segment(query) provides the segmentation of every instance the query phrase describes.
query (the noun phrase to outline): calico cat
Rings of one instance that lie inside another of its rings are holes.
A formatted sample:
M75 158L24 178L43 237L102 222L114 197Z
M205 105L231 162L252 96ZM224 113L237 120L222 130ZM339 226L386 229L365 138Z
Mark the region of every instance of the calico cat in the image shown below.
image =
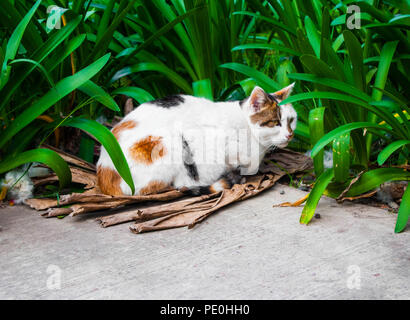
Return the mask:
M215 102L202 98L185 95L177 95L142 104L130 113L112 129L112 134L117 138L129 165L135 187L135 195L143 195L160 192L172 188L194 191L200 193L216 192L226 188L230 188L233 183L237 183L240 176L257 173L259 165L267 151L273 147L285 147L293 137L298 115L291 104L280 105L278 104L289 96L293 88L293 84L277 92L269 94L259 87L255 87L248 98L241 101ZM103 193L111 195L131 195L131 189L117 172L106 150L102 147L97 167L98 184Z

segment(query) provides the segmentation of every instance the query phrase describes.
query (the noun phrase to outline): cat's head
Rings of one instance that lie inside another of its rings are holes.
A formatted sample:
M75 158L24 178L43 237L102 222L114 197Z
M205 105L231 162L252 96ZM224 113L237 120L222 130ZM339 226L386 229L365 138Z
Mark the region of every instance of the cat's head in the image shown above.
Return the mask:
M294 135L294 130L296 129L297 117L297 113L291 104L287 104L279 106L279 103L289 97L294 86L293 84L274 93L266 93L261 87L255 87L248 99L244 100L242 104L242 107L246 114L252 133L258 137L261 144L267 147L276 146L281 148L286 147Z

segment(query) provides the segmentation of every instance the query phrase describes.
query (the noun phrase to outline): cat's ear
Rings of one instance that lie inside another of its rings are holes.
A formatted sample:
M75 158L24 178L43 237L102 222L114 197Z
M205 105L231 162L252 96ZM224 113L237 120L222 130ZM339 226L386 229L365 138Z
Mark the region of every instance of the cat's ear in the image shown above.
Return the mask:
M292 84L282 89L281 90L274 93L273 94L273 95L277 100L282 101L288 98L290 95L295 85L295 83L292 83Z
M257 86L253 89L253 90L250 96L249 101L251 107L254 112L257 112L261 110L267 102L268 102L269 98L268 94L261 88Z

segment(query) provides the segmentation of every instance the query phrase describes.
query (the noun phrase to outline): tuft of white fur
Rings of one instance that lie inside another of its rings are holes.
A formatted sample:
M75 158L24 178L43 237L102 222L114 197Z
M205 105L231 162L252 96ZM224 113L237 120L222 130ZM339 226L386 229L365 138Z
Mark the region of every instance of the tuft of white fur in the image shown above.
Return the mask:
M2 187L7 187L8 191L7 195L8 199L13 200L16 204L23 203L25 200L33 197L34 186L32 181L28 175L23 173L26 171L24 170L14 170L7 173L1 184ZM20 178L24 174L24 175L20 180Z
M28 166L28 164L23 166L22 169L17 169L10 171L6 174L4 178L1 182L1 187L6 187L8 190L7 197L9 200L13 200L16 204L24 203L25 200L33 197L34 185L31 178L38 177L42 177L46 176L50 174L50 170L48 168L42 167L37 163L33 163L27 173L25 173Z

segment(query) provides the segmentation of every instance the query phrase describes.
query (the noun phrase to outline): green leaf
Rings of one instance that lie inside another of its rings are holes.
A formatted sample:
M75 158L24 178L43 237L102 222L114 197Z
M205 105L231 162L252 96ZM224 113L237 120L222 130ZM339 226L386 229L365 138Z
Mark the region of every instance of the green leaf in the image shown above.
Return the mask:
M348 132L336 138L333 142L333 167L335 175L335 181L340 183L344 183L349 178L350 160L350 133Z
M203 97L213 101L213 96L212 87L210 79L206 79L198 81L192 83L193 87L194 96L199 97Z
M38 0L26 15L13 32L7 44L5 55L3 63L1 70L0 83L0 89L4 87L8 80L10 74L11 68L8 64L9 61L14 59L17 53L25 30L30 21L41 2L41 0Z
M31 55L31 59L40 63L48 57L77 27L81 21L81 15L75 19L71 21L63 28L59 30L53 35L43 44ZM31 67L30 69L24 69L13 75L11 80L3 90L2 93L4 93L3 98L0 102L0 110L9 102L13 95L20 87L22 82L31 74L35 67ZM49 68L49 66L45 64L45 68L49 73L54 68ZM58 51L56 54L60 54Z
M402 232L405 228L408 222L410 215L410 187L407 187L404 194L402 198L402 200L398 213L398 215L395 228L395 233L399 233Z
M406 137L406 133L399 121L385 108L373 105L367 103L362 100L343 94L332 92L309 92L305 93L294 95L281 102L280 105L316 98L324 99L337 100L352 103L357 105L373 113L378 116L389 124L392 128L396 130L396 133L392 133L397 136Z
M11 157L7 158L0 162L0 174L7 172L26 163L37 162L43 163L49 167L55 172L59 179L60 188L67 186L71 181L71 173L69 168L66 162L62 158L62 157L55 152L49 149L40 149L29 150Z
M382 184L389 181L403 181L410 180L410 173L403 169L399 168L381 168L377 169L371 170L363 174L360 178L350 189L346 194L347 197L352 197L357 196L372 190L378 187Z
M263 20L283 30L288 32L293 35L296 36L296 31L295 29L277 21L277 20L263 16L258 13L256 13L245 11L241 11L239 12L234 12L233 15L246 15L254 17L258 19Z
M53 57L46 60L44 64L44 67L50 72L56 68L63 61L83 43L86 37L86 35L85 34L81 34L69 40L65 46L55 49Z
M397 150L404 146L405 145L410 144L410 140L398 140L390 144L384 149L380 152L378 156L377 161L379 165L383 165L388 158Z
M135 189L131 173L128 164L120 146L118 142L114 136L107 128L95 121L87 119L81 118L75 118L67 121L63 123L63 126L68 126L78 128L87 132L96 138L104 147L108 153L116 169L121 176L131 189L133 195L135 191Z
M111 82L114 82L122 77L127 76L133 73L143 72L150 71L154 71L159 72L165 75L170 81L174 83L188 94L192 94L193 92L191 87L186 80L177 73L166 66L160 63L150 62L144 62L146 63L141 63L126 67L120 70L115 74L111 80Z
M273 50L288 53L295 56L300 56L303 54L291 48L290 48L273 43L249 43L241 45L240 45L233 48L232 51L246 50L253 49Z
M318 203L321 197L328 185L334 177L334 173L333 169L328 169L320 175L315 184L307 200L302 212L300 219L300 224L308 224L312 219L316 209Z
M128 96L132 98L138 102L140 104L141 104L155 100L153 96L147 91L141 88L135 87L122 87L117 89L112 92L112 95L123 95Z
M248 66L242 64L236 63L227 63L219 66L222 68L224 68L232 70L243 74L253 79L262 87L267 91L270 92L275 92L281 89L280 85L261 72L258 71Z
M324 135L324 115L326 108L322 107L313 109L309 112L309 124L310 142L313 147ZM324 169L324 152L322 149L316 156L312 156L314 164L315 175L318 177L323 173Z
M359 90L364 91L365 87L365 77L363 65L363 51L361 47L360 43L353 33L347 30L343 32L343 34L346 46L349 53L350 61L351 59L353 69L353 73L356 85Z
M379 64L375 82L374 86L384 90L390 68L391 63L398 43L398 41L394 41L392 42L388 42L384 44L382 51L380 54L381 59ZM381 90L373 89L372 97L374 101L379 101L382 99L383 93ZM369 134L366 139L366 146L369 155L370 151L372 142L372 136L373 135ZM376 122L377 118L373 113L368 119L371 122Z
M112 110L116 112L120 111L119 107L113 98L99 86L90 80L89 80L84 83L84 84L77 88L81 91L89 96L107 107Z
M305 16L305 20L304 21L305 23L306 33L310 43L315 53L318 58L320 57L320 37L315 26L313 22L310 18L309 16Z
M370 102L372 98L362 91L351 85L341 81L329 78L325 78L310 74L303 74L299 73L297 74L289 74L288 77L292 79L312 82L327 86L341 91L349 94L364 101Z
M335 129L328 133L319 140L313 148L311 154L312 157L316 156L316 154L320 151L329 143L336 138L344 134L353 130L364 128L374 128L379 130L383 130L391 133L391 130L387 128L380 125L368 122L355 122L353 123L349 123Z
M100 71L107 62L111 54L107 54L96 61L87 67L78 72L72 76L65 78L56 84L56 87L51 89L41 98L32 105L26 109L5 129L0 137L0 148L17 133L58 101L82 85Z

